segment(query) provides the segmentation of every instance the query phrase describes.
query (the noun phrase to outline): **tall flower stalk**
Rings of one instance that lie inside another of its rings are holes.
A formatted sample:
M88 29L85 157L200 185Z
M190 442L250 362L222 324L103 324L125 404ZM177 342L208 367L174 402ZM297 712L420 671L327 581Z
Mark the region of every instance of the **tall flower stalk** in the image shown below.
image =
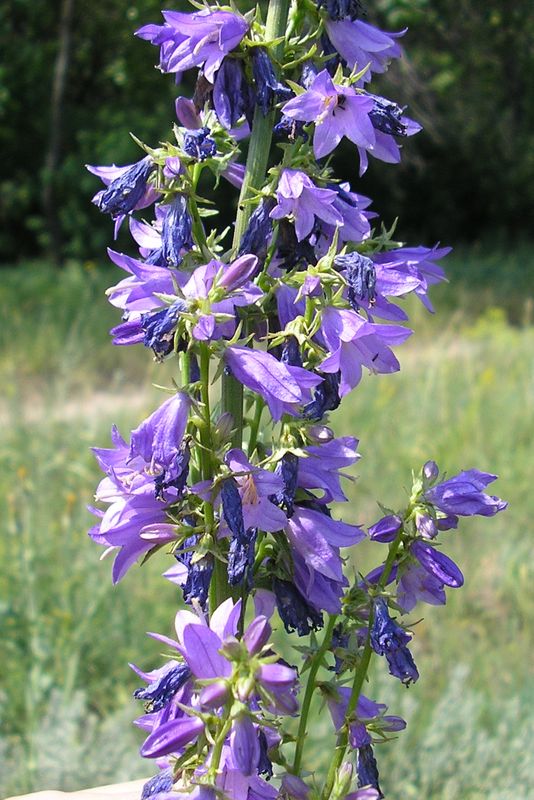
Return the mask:
M145 345L157 361L176 360L176 377L164 402L125 439L113 428L111 448L94 448L104 476L97 489L91 537L113 557L112 580L120 581L136 561L157 555L171 562L163 575L181 588L185 606L175 616L175 637L151 633L172 653L166 663L148 673L134 668L143 684L134 695L146 705L136 724L147 733L140 754L155 761L160 771L145 786L142 797L163 800L179 797L306 800L367 800L382 797L374 744L405 728L405 722L362 693L373 654L383 658L390 674L409 686L420 676L409 647L412 636L407 618L418 602L445 604L445 587L458 588L464 582L460 570L440 548L439 534L456 527L460 516L493 516L507 504L483 491L495 476L472 469L444 480L431 460L415 476L407 508L389 512L366 531L333 516L331 504L347 501L342 482L359 457L355 437L335 437L328 416L362 380L364 371L384 375L401 369L392 349L408 338L407 315L397 301L413 291L430 311L429 287L445 278L439 262L449 248L404 246L374 224L369 200L333 174L328 157L344 137L352 143L363 174L370 156L392 163L400 161L400 142L421 129L396 102L372 93L367 84L401 53L398 33L386 33L363 20L360 2L270 0L265 24L256 9L242 15L230 7L208 6L190 13L164 11L164 23L144 25L136 34L160 48L160 69L168 73L198 72L194 98L177 97L174 139L155 148L141 144L144 154L133 166L88 167L105 184L93 202L115 220L115 232L126 222L140 253L134 256L110 250L110 258L127 275L108 290L109 299L124 315L111 333L116 346ZM312 699L319 694L328 706L335 740L329 767L322 775L306 758ZM209 175L214 184L226 180L239 191L233 235L212 225L216 208L198 192ZM346 551L366 538L388 545L388 553L369 574L349 578L344 569ZM288 637L310 637L301 664L290 665L271 643L273 629L285 630ZM240 143L249 141L245 165L241 159Z

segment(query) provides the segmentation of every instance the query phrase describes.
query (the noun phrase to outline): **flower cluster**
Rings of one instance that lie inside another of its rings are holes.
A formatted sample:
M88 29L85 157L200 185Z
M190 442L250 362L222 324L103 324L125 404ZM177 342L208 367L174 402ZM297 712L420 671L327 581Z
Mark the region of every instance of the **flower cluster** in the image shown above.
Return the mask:
M190 69L197 79L193 99L178 95L173 140L151 148L132 166L88 167L105 184L92 201L114 220L115 236L126 221L135 245L134 254L108 250L111 261L126 274L106 294L123 318L110 332L115 346L144 345L158 362L169 359L179 367L164 403L133 430L127 443L113 427L112 447L93 450L104 476L97 487L91 538L113 556L112 581L120 581L136 562L162 552L169 560L164 576L180 588L186 607L175 615L175 638L151 633L172 654L164 665L147 672L133 667L144 684L133 694L145 707L136 724L147 734L140 753L161 770L145 785L142 800L233 798L239 800L314 800L320 775L303 762L312 696L318 690L327 702L337 743L324 780L322 800L371 800L382 797L373 745L406 727L404 721L361 693L372 653L385 658L389 672L407 686L419 679L407 615L420 602L445 604L445 590L463 585L462 572L440 548L439 534L457 527L460 516L493 516L507 504L483 491L495 476L472 469L441 481L435 462L427 462L415 480L407 508L388 513L365 532L351 507L342 519L331 506L349 501L344 481L359 458L357 438L335 436L328 417L365 376L397 372L401 367L394 350L411 335L401 299L414 292L430 312L429 287L445 279L439 263L450 248L402 245L376 223L370 200L336 178L327 157L343 142L364 173L370 157L397 164L403 141L422 129L396 102L369 91L371 77L401 55L400 32L388 33L363 20L360 0L328 0L292 6L288 17L280 0L272 0L265 25L257 13L207 6L191 13L163 11L164 24L146 24L136 34L159 48L159 68L177 78ZM234 236L209 224L217 210L199 191L224 179L239 191ZM388 545L388 555L365 578L346 568L347 550L367 539ZM304 662L290 665L270 642L275 629L311 640L295 649ZM240 161L240 142L249 138L247 165Z

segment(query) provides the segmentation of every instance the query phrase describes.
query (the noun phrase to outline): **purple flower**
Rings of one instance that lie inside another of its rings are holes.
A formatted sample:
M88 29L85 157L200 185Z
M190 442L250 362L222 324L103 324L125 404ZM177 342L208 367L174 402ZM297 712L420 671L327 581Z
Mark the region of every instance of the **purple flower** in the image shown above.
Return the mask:
M146 688L137 689L134 693L135 699L143 700L148 703L148 710L151 712L159 711L165 707L185 684L191 676L191 672L188 666L182 663L170 661L162 670L158 670L158 675L149 684Z
M129 256L108 249L108 255L114 263L131 275L106 291L111 305L129 312L146 312L161 308L162 302L156 294L175 294L175 282L178 278L178 274L173 270L163 267L146 264Z
M284 528L287 523L287 518L285 513L273 503L272 496L283 490L283 479L278 475L270 471L252 465L241 449L233 448L225 455L225 462L233 474L241 501L243 518L245 528L257 528L263 531L275 532Z
M399 570L399 579L397 589L397 603L406 613L411 612L419 601L434 605L443 605L447 602L443 582L419 563L415 558L407 562L404 562Z
M279 82L276 77L273 65L266 49L262 47L254 47L252 50L252 70L256 87L256 102L262 111L264 116L270 111L276 101L281 99L285 99L292 94L290 89Z
M205 608L208 598L210 584L213 571L213 558L209 553L201 557L198 548L198 536L191 536L183 540L179 549L174 550L173 554L178 564L163 573L164 577L180 586L182 590L184 601L188 604L198 603L200 607Z
M363 13L363 7L360 0L320 0L317 4L320 9L324 5L330 19L335 21L348 18L353 20Z
M358 440L353 437L341 437L316 445L307 446L303 448L308 457L299 459L298 472L298 486L305 489L319 489L323 491L321 502L327 503L335 501L342 502L348 500L342 489L340 481L343 474L340 470L350 467L359 460L360 456L357 452Z
M343 574L340 547L348 547L361 541L365 535L360 528L331 518L325 506L309 501L316 507L295 506L293 515L288 521L285 531L290 547L294 564L295 585L301 594L315 607L333 613L340 613L340 599L347 582Z
M269 353L244 347L232 346L225 351L224 360L237 380L250 389L261 395L267 403L273 420L278 421L285 412L294 416L298 413L299 407L309 399L310 390L321 382L321 378L300 367L289 366L282 363Z
M283 488L273 496L273 500L278 506L284 510L288 517L292 516L294 510L293 505L297 488L299 468L299 458L293 453L287 450L276 464L275 473L283 483Z
M151 473L162 477L166 486L172 486L183 468L183 464L181 443L186 429L191 402L189 397L182 392L178 392L167 400L132 432L131 437L129 460L134 460L138 455L146 462Z
M334 207L342 214L343 220L343 224L339 229L339 237L341 241L358 243L367 239L370 235L370 227L369 220L377 216L374 212L365 211L372 202L369 198L351 191L349 183L341 183L340 185L332 184L328 186L337 192L337 197L334 202Z
M346 255L338 256L334 259L335 266L344 271L348 287L347 298L351 307L354 311L358 311L363 300L372 307L376 300L376 270L373 261L369 258L355 252Z
M360 20L352 21L348 18L337 21L326 19L325 25L329 40L351 69L357 68L359 71L369 64L369 68L362 78L361 83L369 82L373 73L383 73L391 59L400 57L402 53L400 46L395 40L405 34L405 30L393 33L388 33Z
M206 79L213 83L216 73L226 55L239 45L248 28L248 24L244 18L231 12L204 10L190 14L173 11L162 11L165 22L164 26L147 25L138 30L135 34L155 45L160 45L160 67L163 72L181 72L194 67L202 67Z
M355 712L349 722L349 743L352 748L358 748L372 744L373 740L371 733L366 729L371 722L373 729L384 733L395 732L405 729L406 723L401 717L385 714L387 706L369 699L365 695L360 694ZM330 689L325 689L327 703L336 732L344 726L351 693L351 688L338 686L333 696Z
M304 172L290 169L284 169L281 174L277 190L277 205L270 213L271 218L276 219L290 217L294 222L297 239L300 242L312 232L316 217L329 224L338 225L343 222L342 215L333 206L337 193L329 189L319 189Z
M273 225L270 214L276 202L271 198L266 198L261 200L251 215L246 229L241 240L239 251L239 255L247 253L251 253L257 256L261 265L265 260L272 237L272 231Z
M306 599L293 583L273 576L272 587L275 595L278 612L287 632L297 631L299 636L308 636L312 630L319 630L323 625L323 618L321 613L314 607L308 603Z
M424 496L426 500L434 505L441 511L447 515L472 516L470 515L492 516L505 509L508 503L495 496L486 495L483 491L487 485L497 479L498 476L472 469L460 473L454 477L437 484L425 492Z
M429 286L433 285L445 280L445 272L435 262L450 253L451 247L440 248L436 245L432 248L423 247L401 248L374 255L373 259L377 274L377 292L386 295L400 296L413 290L428 310L432 312L433 308L427 295Z
M254 91L247 81L241 60L225 57L217 73L213 89L213 106L221 125L230 131L243 115L251 126L252 122L255 99Z
M303 416L308 419L317 420L321 420L328 411L334 410L340 405L341 399L339 395L339 390L340 374L338 373L327 374L322 375L322 381L314 390L314 399L303 408Z
M144 784L141 797L141 800L158 800L171 791L173 786L173 772L171 768L166 768L150 779Z
M362 367L366 366L373 373L390 373L400 370L400 365L388 345L400 344L411 335L411 330L397 325L380 325L366 321L353 311L328 307L323 311L321 329L329 354L320 365L321 371L329 373L341 373L339 392L341 398L358 384L362 376Z
M200 718L193 716L185 716L180 718L174 719L157 726L147 738L140 749L140 754L146 758L159 758L180 751L186 745L193 741L204 729L204 723Z
M405 630L395 623L389 615L387 603L381 597L374 600L374 616L370 636L371 646L376 653L385 656L388 662L390 674L398 678L406 685L418 680L419 674L411 654L406 645L412 638Z
M93 198L92 202L103 212L110 213L114 219L126 215L136 208L142 208L146 199L148 177L156 166L149 155L134 164L124 167L87 167L93 174L97 174L107 184L107 188L97 193ZM150 203L155 199L152 192Z
M371 745L365 745L358 749L357 767L358 779L358 783L359 787L365 787L369 786L375 789L379 799L383 797L379 784L379 774L376 760L373 753L373 749Z
M368 533L371 540L383 543L390 543L394 541L402 525L402 519L396 515L387 515L369 528Z
M315 123L315 128L313 144L316 158L321 158L334 150L344 136L363 149L372 149L376 140L375 130L369 116L373 108L373 100L368 96L358 93L355 89L334 84L327 70L322 70L314 79L307 91L290 100L282 109L283 113L292 119Z
M233 586L241 584L246 577L250 589L251 577L251 571L254 561L255 547L257 532L257 528L245 528L241 498L237 483L231 476L223 481L221 491L221 499L224 518L232 534L228 556L228 582Z
M454 562L450 558L427 543L420 540L416 540L411 544L410 551L413 556L417 559L422 567L431 575L443 584L453 588L458 588L462 586L464 582L463 576L460 570Z
M176 198L166 207L167 211L163 221L161 241L162 245L162 256L164 264L168 266L178 266L182 260L182 251L191 249L193 245L192 232L192 221L188 210L186 197L182 194L178 194Z
M185 153L197 161L202 162L208 158L214 157L217 152L215 141L209 136L210 132L208 127L204 127L194 130L185 130L183 136L183 149Z

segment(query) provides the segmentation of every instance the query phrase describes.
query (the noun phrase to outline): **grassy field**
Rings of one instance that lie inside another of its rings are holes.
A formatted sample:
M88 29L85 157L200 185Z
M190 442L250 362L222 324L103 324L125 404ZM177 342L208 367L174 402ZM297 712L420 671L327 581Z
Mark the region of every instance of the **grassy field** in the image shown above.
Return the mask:
M446 608L423 609L424 619L417 626L415 653L422 679L408 692L383 675L383 664L376 664L368 694L408 717L409 729L396 742L378 748L379 765L389 800L526 800L534 795L534 763L529 744L534 733L534 679L531 655L534 650L534 569L529 521L534 515L531 454L534 431L534 329L531 325L534 249L525 246L512 253L471 248L450 259L451 285L434 290L439 315L432 318L411 302L413 340L398 350L403 371L392 377L368 377L332 421L338 432L359 436L362 456L345 518L367 525L378 517L377 499L391 507L402 505L412 469L431 456L449 473L475 466L501 475L495 491L511 503L507 512L491 520L467 520L458 533L450 533L448 552L459 561L467 577L464 589L450 593ZM157 647L144 636L146 630L169 632L178 597L174 587L158 577L167 564L163 557L132 573L116 588L110 587L110 562L98 562L99 552L85 534L91 520L86 508L99 476L88 447L106 445L112 421L127 432L160 401L150 382L169 375L167 366L156 368L142 349L111 348L106 331L119 317L103 298L103 289L117 277L90 265L72 265L60 274L41 264L2 273L0 359L2 441L0 445L0 657L3 668L0 679L0 796L51 786L69 789L141 776L148 771L135 752L139 738L128 722L136 713L130 697L137 683L126 662L134 660L147 667L157 663ZM309 740L319 771L325 751L325 714L315 715ZM355 566L360 569L377 562L377 544L360 545Z

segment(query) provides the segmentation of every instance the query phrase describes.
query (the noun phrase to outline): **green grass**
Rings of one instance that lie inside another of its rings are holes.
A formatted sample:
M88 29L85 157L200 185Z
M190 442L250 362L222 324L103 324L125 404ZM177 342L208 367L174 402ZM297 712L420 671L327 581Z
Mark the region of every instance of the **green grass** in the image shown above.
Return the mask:
M163 555L134 571L115 589L109 584L110 565L85 535L92 519L86 510L99 476L88 447L106 444L112 421L127 432L160 401L149 380L166 381L170 368L154 366L143 348L121 350L109 346L107 332L120 315L105 302L102 291L118 276L74 264L60 274L40 264L26 268L4 273L0 295L0 378L4 391L0 407L3 435L0 445L0 660L0 717L2 721L0 795L54 787L69 789L146 774L147 768L135 753L139 737L127 723L136 714L130 699L137 682L126 663L133 660L146 667L157 664L158 647L144 636L147 629L169 633L178 597L174 587L159 577L168 564ZM524 272L534 259L527 247L512 255L469 252L457 256L449 271L456 274L464 265L489 276L483 292L451 286L434 290L439 316L431 317L410 302L414 339L398 350L403 370L396 376L368 377L332 421L338 433L357 435L361 439L357 482L349 486L350 502L342 511L346 519L368 525L378 517L377 499L391 507L402 506L414 470L431 456L449 473L474 466L500 474L495 491L511 503L506 513L490 520L466 520L459 531L447 534L447 552L460 562L467 580L464 589L450 592L447 607L417 609L415 654L422 678L408 693L383 674L383 664L376 662L368 695L390 703L391 713L406 713L410 727L396 742L377 748L389 800L424 797L428 800L525 800L534 794L534 760L528 754L534 723L534 685L530 654L534 651L534 573L529 522L534 515L531 475L533 433L534 329L528 323L532 291ZM313 718L309 741L315 767L326 752L325 712ZM377 562L381 546L366 543L356 548L354 564L360 571ZM510 306L512 288L522 289Z

